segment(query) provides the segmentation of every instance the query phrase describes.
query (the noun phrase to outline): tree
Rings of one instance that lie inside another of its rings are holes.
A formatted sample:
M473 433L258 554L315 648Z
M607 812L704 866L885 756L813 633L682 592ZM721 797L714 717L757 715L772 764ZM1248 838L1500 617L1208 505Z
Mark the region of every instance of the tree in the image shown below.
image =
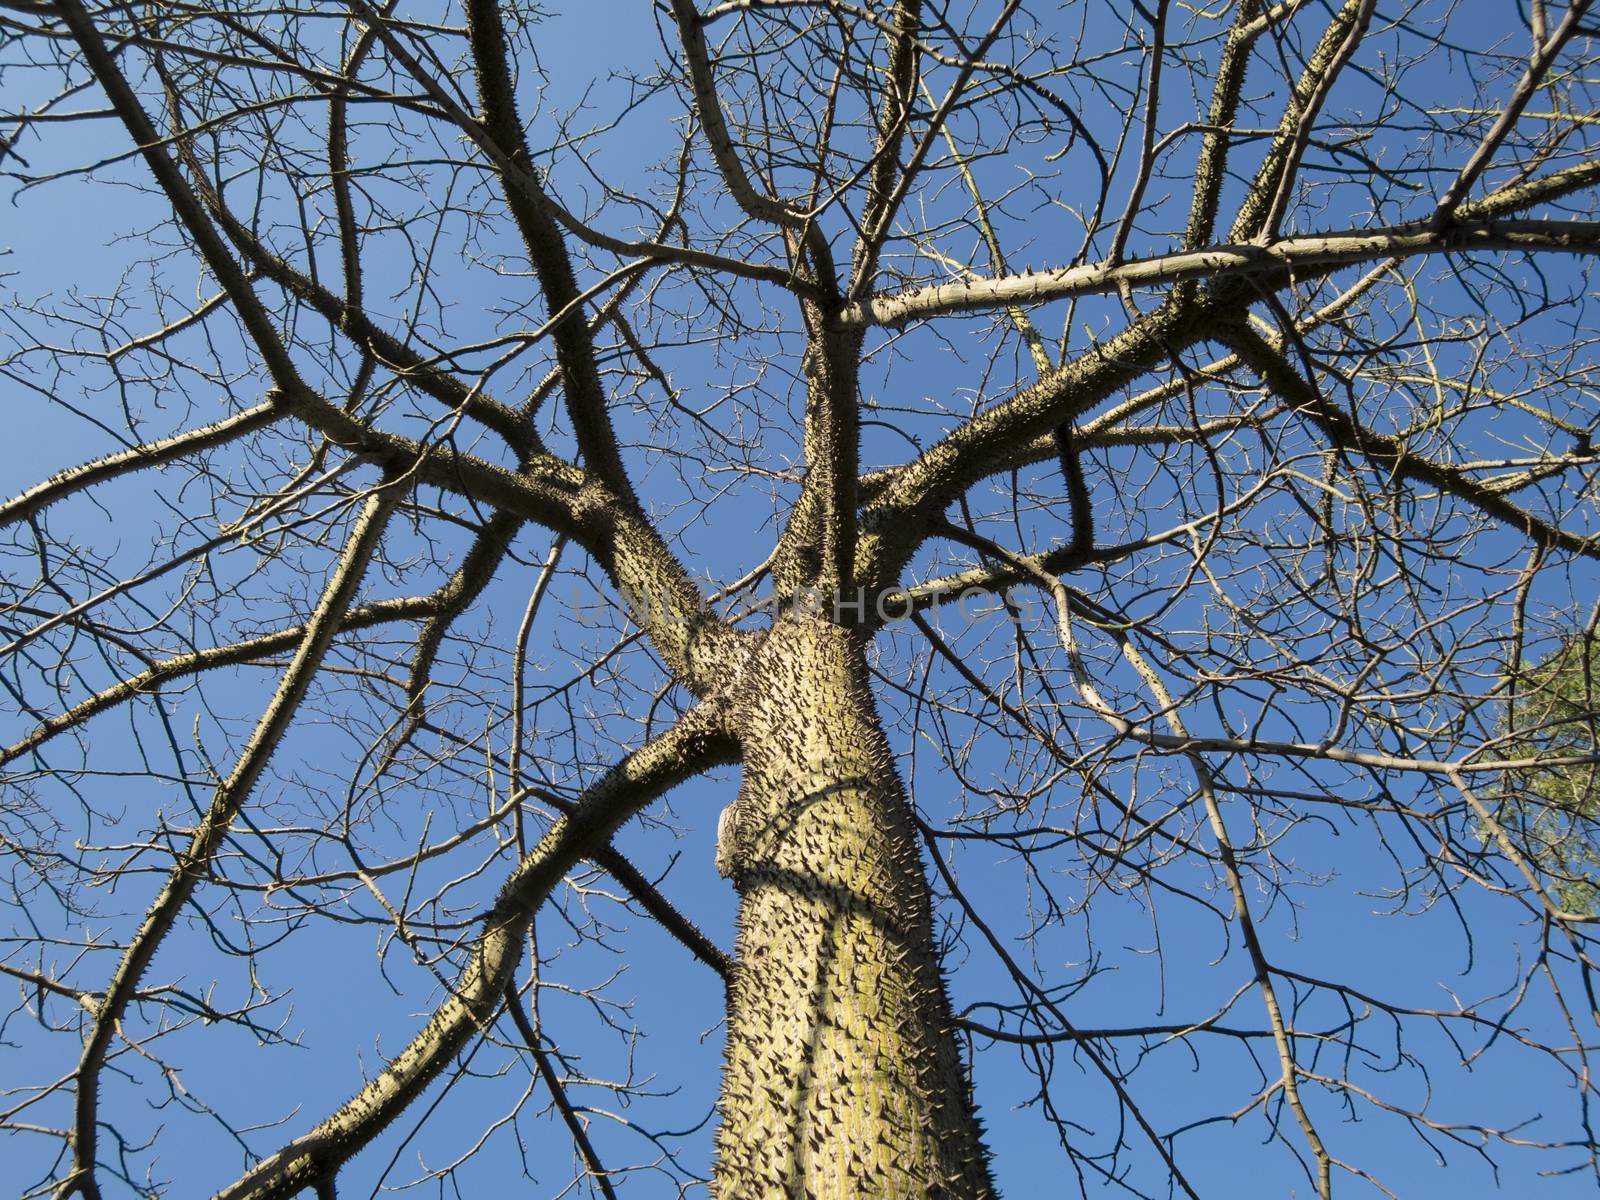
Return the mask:
M559 1129L585 1189L709 1187L715 1196L992 1196L1012 1121L1047 1139L1082 1191L1214 1195L1248 1152L1274 1186L1392 1194L1409 1154L1595 1177L1593 933L1530 821L1508 820L1495 780L1594 767L1592 738L1525 755L1515 672L1594 591L1600 550L1591 259L1600 246L1596 26L1588 0L1069 4L752 0L593 6L574 27L517 0L293 5L3 0L4 170L21 224L0 358L35 476L0 513L6 529L6 973L18 986L3 1120L35 1196L174 1191L252 1200L384 1183L407 1148L422 1148L415 1182L498 1191L520 1170L558 1194ZM633 1056L653 1014L721 1000L727 1005L713 1153ZM355 1078L350 1042L294 1049L323 1004L379 1065ZM737 766L737 796L718 807L664 796ZM693 918L733 894L739 911L730 951ZM616 954L650 983L601 976ZM1592 730L1591 689L1566 713Z
M1553 650L1510 681L1505 702L1509 757L1532 761L1532 765L1510 771L1495 823L1516 830L1515 846L1528 848L1564 909L1593 916L1600 911L1600 889L1597 884L1600 850L1595 823L1600 814L1600 783L1596 767L1596 744L1595 639L1592 629L1584 629L1562 640Z

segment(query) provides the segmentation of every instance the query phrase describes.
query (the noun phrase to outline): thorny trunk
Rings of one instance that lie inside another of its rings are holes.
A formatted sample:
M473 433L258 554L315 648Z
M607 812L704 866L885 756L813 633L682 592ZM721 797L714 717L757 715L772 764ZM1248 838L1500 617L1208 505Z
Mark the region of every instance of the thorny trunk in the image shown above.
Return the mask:
M930 897L911 814L872 701L860 639L822 620L782 620L755 655L740 684L737 717L745 750L743 787L719 830L718 864L741 892L735 971L731 987L714 1193L722 1200L762 1197L991 1197L993 1190L933 943Z

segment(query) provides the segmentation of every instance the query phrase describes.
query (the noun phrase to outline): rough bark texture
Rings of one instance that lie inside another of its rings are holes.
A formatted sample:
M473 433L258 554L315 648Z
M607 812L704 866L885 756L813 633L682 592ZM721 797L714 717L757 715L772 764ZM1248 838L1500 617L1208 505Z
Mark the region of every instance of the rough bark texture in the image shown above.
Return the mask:
M723 824L719 862L741 894L714 1193L723 1200L751 1197L988 1197L994 1194L933 944L930 898L909 808L871 697L860 638L821 619L784 619L755 654L739 687L738 718L745 755L743 787Z

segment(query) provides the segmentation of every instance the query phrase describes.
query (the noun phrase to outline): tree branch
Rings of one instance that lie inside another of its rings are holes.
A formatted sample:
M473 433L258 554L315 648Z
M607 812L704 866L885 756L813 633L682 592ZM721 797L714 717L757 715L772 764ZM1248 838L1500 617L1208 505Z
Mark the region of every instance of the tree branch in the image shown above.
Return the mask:
M1250 242L1227 243L1119 263L1109 261L1025 274L936 285L895 296L881 296L846 306L838 318L844 325L901 327L912 321L950 313L979 311L1118 291L1125 287L1149 287L1192 281L1251 277L1267 288L1279 289L1300 275L1341 266L1424 255L1501 251L1553 251L1580 254L1600 253L1600 222L1464 219L1444 231L1429 224L1410 224L1366 230L1355 229L1299 236L1263 245Z
M118 477L179 460L191 454L223 445L265 427L283 415L281 407L271 399L249 409L206 426L159 441L136 446L61 472L0 506L0 527L31 517L62 498Z
M1600 561L1600 537L1575 535L1511 502L1493 487L1412 452L1403 440L1365 428L1356 417L1328 401L1310 380L1292 367L1282 353L1251 327L1240 323L1221 329L1217 332L1271 388L1315 424L1338 446L1367 458L1384 477L1392 474L1431 485L1469 504L1547 549L1558 548Z
M100 1195L94 1177L98 1129L99 1076L111 1038L144 973L228 833L297 712L301 699L322 662L392 512L403 497L403 489L387 482L369 496L300 641L299 648L231 773L216 789L211 804L125 952L100 1002L77 1069L77 1095L73 1137L74 1168L55 1193L60 1200L78 1191L94 1200Z
M605 842L625 821L668 790L710 768L736 759L736 744L723 730L723 717L718 707L704 702L681 718L678 724L622 760L586 791L571 813L559 820L520 864L502 890L455 988L423 1029L363 1090L312 1130L268 1157L216 1195L215 1200L286 1200L317 1181L332 1176L415 1100L456 1054L493 1019L524 950L529 921L567 871Z

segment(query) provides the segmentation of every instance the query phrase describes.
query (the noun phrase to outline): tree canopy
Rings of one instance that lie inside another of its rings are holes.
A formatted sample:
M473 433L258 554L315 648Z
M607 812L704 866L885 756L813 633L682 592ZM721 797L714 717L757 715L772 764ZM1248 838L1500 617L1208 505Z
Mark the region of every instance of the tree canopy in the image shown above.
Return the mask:
M523 0L0 0L0 389L12 418L0 457L0 869L0 1156L25 1197L452 1194L980 1197L998 1194L1415 1196L1439 1189L1587 1196L1598 1182L1595 623L1600 619L1600 386L1594 264L1600 248L1600 21L1589 0L1070 0L628 0L546 9Z

